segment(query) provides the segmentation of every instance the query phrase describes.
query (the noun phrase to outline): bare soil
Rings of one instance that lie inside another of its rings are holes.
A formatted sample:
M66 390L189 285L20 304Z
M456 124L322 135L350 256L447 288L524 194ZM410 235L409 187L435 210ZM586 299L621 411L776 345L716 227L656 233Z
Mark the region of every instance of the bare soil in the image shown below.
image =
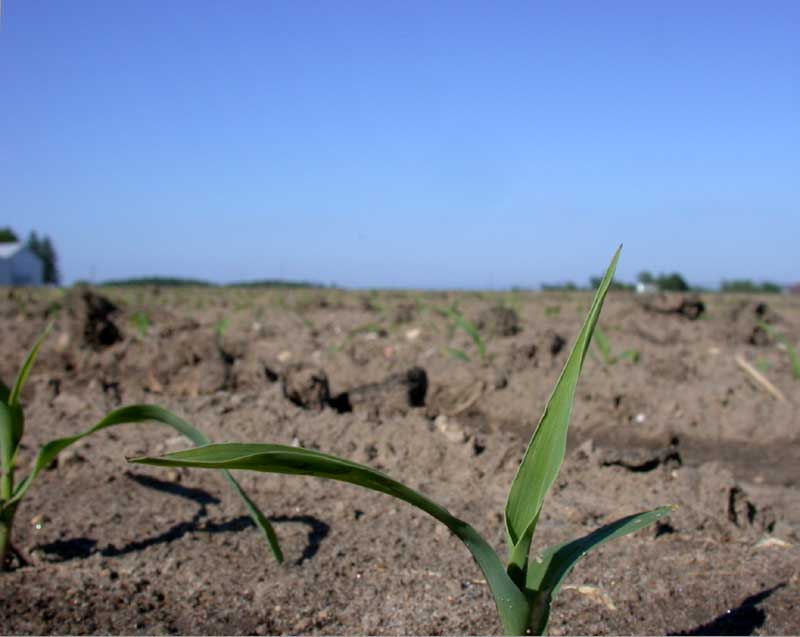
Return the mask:
M302 445L369 464L424 492L473 525L503 552L503 505L517 466L591 300L587 293L485 294L140 288L88 290L0 290L0 375L8 383L50 316L56 321L23 395L27 428L19 465L23 476L40 443L86 429L114 407L143 401L165 406L191 421L215 441L255 441ZM697 299L610 294L599 322L615 356L636 349L639 360L604 361L597 348L587 359L574 408L567 460L545 504L536 542L543 545L575 537L624 515L672 502L681 508L657 526L609 544L586 557L571 574L553 609L550 634L791 634L800 631L800 448L800 381L793 379L789 354L773 335L782 334L796 347L800 338L800 298L703 295L704 312L697 317ZM288 560L279 567L226 483L215 472L159 469L127 464L125 457L158 454L189 446L172 432L156 425L122 426L84 440L41 476L18 511L13 541L27 561L0 575L0 633L226 634L489 634L501 631L491 596L467 550L436 521L396 500L343 484L299 477L240 473L241 482L275 524ZM482 361L475 343L440 311L454 303L485 335L487 355ZM737 354L762 371L787 400L776 399L736 363Z

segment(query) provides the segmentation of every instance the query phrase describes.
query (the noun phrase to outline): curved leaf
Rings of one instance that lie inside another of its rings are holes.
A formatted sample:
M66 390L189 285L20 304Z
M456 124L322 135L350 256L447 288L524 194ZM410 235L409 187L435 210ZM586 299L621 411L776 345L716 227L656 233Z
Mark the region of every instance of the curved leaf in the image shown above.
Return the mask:
M616 252L595 295L587 317L554 389L545 407L544 412L534 433L510 489L505 510L506 529L509 549L509 570L521 578L527 562L530 544L545 496L557 475L565 455L567 431L578 380L604 300L611 283L620 252L621 246Z
M115 425L153 421L171 427L196 444L203 445L209 442L205 435L188 423L169 411L153 405L134 405L121 408L109 413L96 425L75 436L52 440L41 447L35 459L31 472L16 488L12 498L4 503L5 507L11 506L22 499L36 476L54 460L61 451L89 435ZM236 481L228 472L223 470L223 474L243 501L253 521L265 536L278 562L282 562L283 556L274 530L268 521Z
M477 327L468 320L459 312L451 308L450 311L451 316L456 326L469 335L475 345L478 349L481 360L484 360L486 355L486 348L485 343L478 330Z
M19 402L20 396L25 383L38 353L52 326L50 322L36 341L26 357L15 380L14 384L8 394L6 401L11 413L11 447L10 451L12 460L24 432L24 415Z
M49 333L52 327L52 323L49 323L34 344L22 365L10 393L8 401L9 405L13 405L18 403L21 392L25 382L29 374L36 357L41 347Z
M528 621L528 601L508 576L502 563L495 552L473 527L449 513L446 509L414 490L376 470L350 461L316 451L282 445L229 443L210 445L157 457L135 458L131 462L160 466L240 469L264 472L313 476L345 482L390 495L419 508L447 526L468 548L484 574L494 598L506 634L524 634Z
M551 601L557 593L564 579L579 560L590 551L613 539L642 529L660 518L670 514L677 507L665 506L650 511L628 516L599 528L586 536L567 542L549 547L532 559L528 566L526 581L527 594L533 598L530 630L535 634L543 634L547 626Z

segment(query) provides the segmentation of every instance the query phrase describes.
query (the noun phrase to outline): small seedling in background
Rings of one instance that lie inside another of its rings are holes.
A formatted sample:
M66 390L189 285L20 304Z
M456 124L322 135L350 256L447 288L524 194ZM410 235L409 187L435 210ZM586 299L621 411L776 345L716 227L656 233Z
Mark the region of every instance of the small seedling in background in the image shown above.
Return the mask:
M762 357L755 361L755 365L758 370L764 373L768 372L771 367L771 363L766 358Z
M229 327L229 320L226 316L217 322L215 326L215 333L217 337L218 341L222 341Z
M351 344L356 337L363 334L374 334L377 336L386 335L387 331L379 323L371 322L350 330L343 340L338 345L334 344L327 349L331 353L335 353L340 351Z
M124 424L139 424L152 421L171 427L196 445L206 445L210 441L198 430L172 413L154 405L136 405L124 407L111 412L94 426L74 436L52 440L39 448L29 474L20 483L15 483L15 473L18 453L21 445L25 427L24 415L20 401L21 392L37 355L49 331L49 326L39 338L25 360L11 390L0 380L0 571L5 569L10 551L16 554L20 562L25 563L20 553L12 548L11 537L15 515L18 507L36 477L58 457L59 453L71 445L92 434L112 426ZM244 503L253 521L265 536L277 560L282 562L282 554L274 531L269 522L236 481L228 472L224 471L224 475Z
M673 507L663 507L623 518L580 538L547 548L530 550L546 494L554 482L565 456L568 425L580 373L604 299L609 288L619 255L617 251L598 289L588 315L531 440L511 486L505 509L505 518L508 558L505 565L489 544L474 528L422 494L369 467L316 451L282 445L230 443L204 446L155 458L139 458L132 461L157 466L244 469L264 472L316 476L350 483L390 495L417 507L445 525L464 543L481 569L492 592L504 631L508 635L542 634L546 630L552 601L564 579L579 559L589 551L612 539L640 529L671 512Z
M561 307L557 305L555 306L549 306L545 307L545 315L554 317L560 315Z
M796 349L785 335L779 333L770 325L762 321L758 321L758 326L775 339L785 350L789 356L791 365L793 378L796 380L800 380L800 357Z
M611 345L598 325L595 329L594 340L596 346L602 357L602 361L607 365L613 365L622 360L628 359L634 363L638 363L641 354L636 350L627 350L618 355L612 354Z
M478 352L481 363L486 360L486 346L485 342L476 326L462 315L457 306L454 304L445 310L436 310L443 316L450 320L451 334L458 330L465 332L472 340ZM446 349L450 355L459 360L470 361L469 355L462 350L456 349L448 346Z
M448 346L444 350L453 358L459 360L463 362L470 362L471 360L469 356L462 350Z
M149 334L150 322L148 316L144 312L138 311L132 315L131 319L137 329L138 333L141 338L145 338Z

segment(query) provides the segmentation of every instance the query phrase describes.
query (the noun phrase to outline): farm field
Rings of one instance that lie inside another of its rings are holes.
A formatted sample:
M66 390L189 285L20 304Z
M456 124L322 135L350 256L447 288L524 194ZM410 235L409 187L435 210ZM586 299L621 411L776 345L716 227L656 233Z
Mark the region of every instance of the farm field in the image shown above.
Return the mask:
M86 429L115 407L135 403L157 403L193 423L214 441L273 442L317 449L370 465L428 495L474 526L498 549L505 541L502 513L508 487L591 302L589 292L360 292L329 289L75 288L68 291L0 289L0 377L10 384L29 348L51 318L55 321L22 395L27 422L19 469L24 476L40 443ZM550 634L791 634L800 626L800 389L791 354L800 342L800 298L784 295L650 295L610 292L600 318L602 346L593 346L580 379L565 463L544 506L536 542L549 544L575 537L619 517L670 503L680 507L657 525L597 549L577 565L554 603ZM98 433L68 450L39 478L18 510L13 542L27 561L0 575L0 625L3 633L246 634L497 634L501 627L480 571L460 542L432 518L387 496L320 479L238 472L236 476L275 526L287 560L279 566L223 478L214 472L129 465L125 457L161 454L190 446L173 431L156 426L122 426Z

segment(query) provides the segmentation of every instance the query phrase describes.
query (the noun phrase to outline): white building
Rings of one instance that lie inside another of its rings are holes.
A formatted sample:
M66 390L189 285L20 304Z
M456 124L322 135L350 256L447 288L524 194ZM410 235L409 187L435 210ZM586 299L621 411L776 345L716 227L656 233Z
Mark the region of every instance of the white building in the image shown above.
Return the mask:
M29 248L19 243L0 243L0 286L43 285L44 266L40 258Z
M659 290L658 286L652 283L646 283L639 281L636 285L636 292L639 294L653 294L658 292Z

